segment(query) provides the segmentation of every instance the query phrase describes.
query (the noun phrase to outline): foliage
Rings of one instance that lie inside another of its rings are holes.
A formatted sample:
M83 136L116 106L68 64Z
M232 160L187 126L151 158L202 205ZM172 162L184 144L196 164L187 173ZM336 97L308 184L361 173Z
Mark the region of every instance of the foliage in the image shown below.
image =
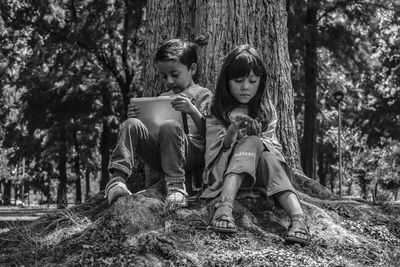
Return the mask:
M117 121L116 116L125 117L125 110L129 95L141 90L137 73L140 69L139 57L141 44L141 32L139 28L142 20L144 1L121 1L37 1L2 1L0 5L1 13L1 56L2 75L6 77L4 84L5 92L0 99L8 104L1 108L1 116L4 123L0 129L5 135L3 146L12 152L8 157L10 166L15 166L25 157L29 163L28 171L33 179L32 184L39 185L40 177L45 174L51 178L59 178L63 181L70 176L69 169L62 165L71 166L74 158L80 158L81 168L89 168L92 173L98 170L96 163L100 152L109 153L109 144L100 151L102 131L102 121ZM16 92L14 102L7 100L8 92ZM59 153L65 154L70 161L60 160ZM75 142L74 137L79 132L78 146L72 146ZM13 109L19 115L13 116ZM53 171L58 164L58 172ZM64 174L65 167L69 175ZM119 126L114 123L114 128Z
M345 95L342 106L343 143L349 142L349 136L353 140L366 136L367 142L361 141L360 146L371 146L365 151L373 151L383 145L389 145L389 143L381 142L381 138L399 140L398 134L399 124L399 81L398 60L400 56L398 45L400 23L399 19L400 5L395 1L381 1L377 0L364 2L354 1L326 0L319 3L318 18L318 86L316 106L319 112L317 119L317 160L316 169L321 182L326 183L328 178L331 182L331 191L337 182L338 148L337 141L338 121L337 104L333 97L333 93L338 90L344 91ZM289 50L292 64L292 81L295 91L295 110L297 117L298 133L303 133L304 117L304 76L306 71L304 67L305 43L307 39L306 10L306 0L288 1ZM349 149L344 149L344 163L348 164L353 158L355 151L348 154ZM349 180L353 172L349 171L346 175ZM300 134L299 140L303 139ZM369 160L367 155L364 159Z
M378 195L386 194L383 192L377 192L379 186L381 190L392 192L395 198L400 188L400 166L399 162L400 146L399 141L395 140L382 138L379 146L371 147L367 146L368 135L361 135L359 130L348 130L344 132L343 159L345 176L348 184L352 182L358 183L361 188L369 188L366 190L361 190L360 195L365 198L371 197L375 201ZM387 197L386 202L392 197ZM336 170L338 169L336 165Z

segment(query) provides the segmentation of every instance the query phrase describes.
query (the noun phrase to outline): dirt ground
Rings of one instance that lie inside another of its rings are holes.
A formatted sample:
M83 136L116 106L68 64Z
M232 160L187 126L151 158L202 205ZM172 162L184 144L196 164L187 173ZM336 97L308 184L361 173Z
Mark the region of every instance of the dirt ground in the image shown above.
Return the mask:
M12 224L6 231L0 232L0 266L11 266L400 266L400 209L397 205L378 206L352 201L321 201L314 199L305 199L303 203L313 240L309 246L289 245L284 243L283 238L289 221L286 215L274 206L258 207L253 203L235 202L235 216L239 232L233 235L217 234L210 227L213 208L212 203L193 202L187 209L165 209L162 199L151 193L141 195L125 197L119 200L110 207L100 194L87 203L65 210L54 210L27 224L22 225Z

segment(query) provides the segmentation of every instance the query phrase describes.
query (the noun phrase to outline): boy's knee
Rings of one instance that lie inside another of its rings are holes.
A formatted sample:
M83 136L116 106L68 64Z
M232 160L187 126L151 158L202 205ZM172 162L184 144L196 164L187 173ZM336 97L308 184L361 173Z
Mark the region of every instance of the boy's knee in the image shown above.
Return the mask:
M175 135L181 128L181 126L179 123L174 120L166 120L160 127L160 134L164 135L173 134Z
M135 118L129 118L123 122L121 126L121 130L127 129L126 130L138 129L146 126L144 126L144 125L139 119Z

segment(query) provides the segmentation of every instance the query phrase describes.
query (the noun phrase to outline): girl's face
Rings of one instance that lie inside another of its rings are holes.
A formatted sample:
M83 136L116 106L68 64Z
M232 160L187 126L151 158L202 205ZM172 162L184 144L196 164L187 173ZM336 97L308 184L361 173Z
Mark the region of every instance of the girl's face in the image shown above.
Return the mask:
M156 63L158 70L162 77L168 90L172 90L176 94L180 93L190 86L194 84L193 77L197 70L197 66L194 62L190 69L185 65L178 61L170 60L166 61L157 61Z
M260 76L255 75L252 69L247 77L243 77L231 79L228 83L230 92L231 94L239 103L244 104L248 104L251 99L255 96L258 90L258 87L260 83Z

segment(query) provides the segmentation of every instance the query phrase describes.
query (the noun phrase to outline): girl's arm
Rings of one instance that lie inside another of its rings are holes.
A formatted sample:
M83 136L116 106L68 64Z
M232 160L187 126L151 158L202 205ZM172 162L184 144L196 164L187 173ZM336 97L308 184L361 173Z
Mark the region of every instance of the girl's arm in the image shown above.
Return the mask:
M227 129L225 137L223 143L223 148L227 148L231 146L231 144L235 142L237 138L238 132L238 128L233 125L235 124L231 124Z
M276 134L276 127L278 120L277 115L275 109L273 111L273 117L266 130L262 132L261 131L260 137L263 142L267 147L271 145L277 150L280 152L282 152L282 147L280 143L278 141Z
M224 140L224 148L229 148L233 142L237 140L239 133L240 135L239 129L244 126L251 124L254 120L248 116L242 113L238 113L232 112L229 116L230 122L231 120L231 125L227 128L226 133Z

